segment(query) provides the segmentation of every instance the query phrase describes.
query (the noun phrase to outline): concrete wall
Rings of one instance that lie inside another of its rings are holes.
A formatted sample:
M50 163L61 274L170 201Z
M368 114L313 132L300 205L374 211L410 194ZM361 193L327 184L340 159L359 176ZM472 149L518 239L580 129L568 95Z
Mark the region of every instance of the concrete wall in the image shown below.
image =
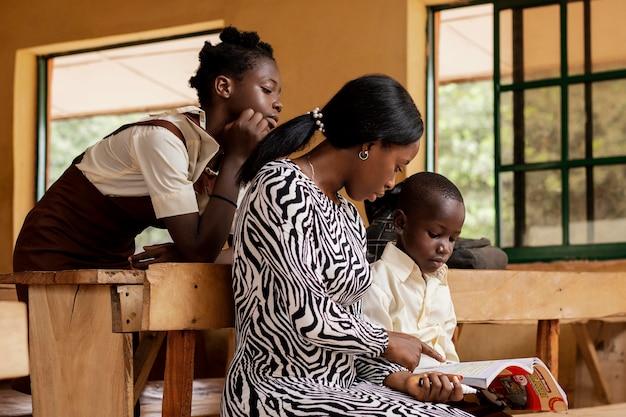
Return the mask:
M162 36L233 25L241 29L258 31L262 38L272 44L283 76L284 90L282 100L285 106L283 121L323 104L347 80L366 73L378 72L390 74L408 87L422 111L425 103L426 8L424 0L320 0L313 2L302 0L222 0L202 1L180 0L166 7L147 0L126 1L114 0L93 3L80 0L32 0L28 2L8 0L0 17L0 92L0 153L7 158L0 166L0 273L10 272L13 244L25 216L34 203L34 179L36 159L36 56L151 37ZM422 151L408 170L409 174L424 168Z

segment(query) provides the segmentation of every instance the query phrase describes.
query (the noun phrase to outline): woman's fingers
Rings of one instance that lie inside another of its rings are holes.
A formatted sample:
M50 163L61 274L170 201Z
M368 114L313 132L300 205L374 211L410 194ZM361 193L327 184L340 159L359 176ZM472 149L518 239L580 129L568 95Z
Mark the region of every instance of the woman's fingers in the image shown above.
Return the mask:
M434 372L431 373L419 374L407 380L408 393L418 400L436 402L460 401L463 397L462 388L459 377L455 375L450 375Z

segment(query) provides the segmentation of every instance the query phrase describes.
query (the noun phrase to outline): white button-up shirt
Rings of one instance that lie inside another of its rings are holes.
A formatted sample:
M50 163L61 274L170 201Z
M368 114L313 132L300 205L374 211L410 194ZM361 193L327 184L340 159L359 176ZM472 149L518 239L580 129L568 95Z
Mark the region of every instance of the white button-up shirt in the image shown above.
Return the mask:
M172 122L180 129L185 139L185 144L167 129L156 126L144 126L130 127L107 139L99 141L87 149L82 160L77 166L103 195L116 196L150 196L155 210L156 218L160 218L203 211L206 201L198 201L192 184L198 179L211 159L219 150L219 145L204 129L185 117L183 113L194 113L200 115L201 125L204 120L204 113L199 107L189 106L176 109L146 118L151 119L157 118Z
M444 357L447 362L460 362L452 339L457 321L447 281L447 265L444 265L432 274L423 274L417 264L404 252L397 248L394 243L388 242L380 259L372 264L372 274L373 282L363 299L363 313L368 320L389 330L413 335L429 345ZM422 355L418 368L437 366L439 362L426 355Z

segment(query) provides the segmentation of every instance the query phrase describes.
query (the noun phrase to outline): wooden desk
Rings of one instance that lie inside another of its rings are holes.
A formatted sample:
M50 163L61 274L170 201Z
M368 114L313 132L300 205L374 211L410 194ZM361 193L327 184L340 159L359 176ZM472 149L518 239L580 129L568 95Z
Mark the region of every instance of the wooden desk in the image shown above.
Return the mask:
M232 327L234 313L229 265L203 264L159 264L146 271L128 270L92 270L45 272L28 272L0 275L0 284L29 284L29 315L31 379L33 406L33 417L82 417L89 416L132 417L136 399L135 372L132 331L168 332L168 348L163 406L163 416L189 416L193 361L188 357L195 332L186 331L209 328ZM189 404L183 403L189 395Z

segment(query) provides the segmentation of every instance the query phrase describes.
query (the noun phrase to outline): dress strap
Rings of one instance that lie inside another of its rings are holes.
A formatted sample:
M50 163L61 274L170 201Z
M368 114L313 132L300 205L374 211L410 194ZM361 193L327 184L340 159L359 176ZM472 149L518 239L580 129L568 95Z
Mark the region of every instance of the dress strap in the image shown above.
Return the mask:
M148 125L159 126L167 129L181 140L186 146L186 142L184 137L182 133L178 127L173 123L169 121L160 119L155 119L151 120L148 120L131 123L123 125L116 130L105 137L106 138L114 135L130 127L137 125Z

